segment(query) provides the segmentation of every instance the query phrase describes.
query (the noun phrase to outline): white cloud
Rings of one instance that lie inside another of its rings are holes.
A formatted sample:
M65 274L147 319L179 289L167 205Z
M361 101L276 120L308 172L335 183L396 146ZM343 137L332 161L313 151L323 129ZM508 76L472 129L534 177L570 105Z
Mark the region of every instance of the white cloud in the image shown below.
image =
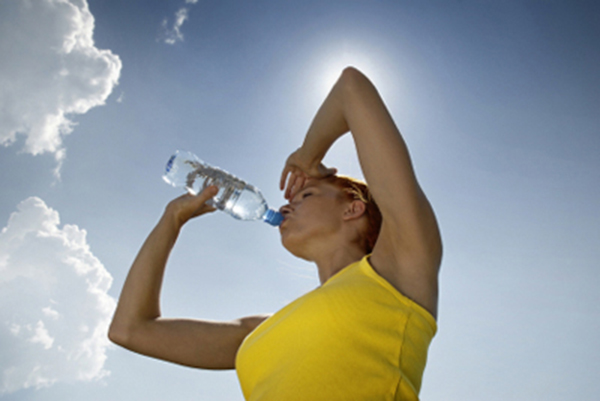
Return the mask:
M183 41L184 37L181 31L181 28L184 22L188 19L190 7L185 6L176 11L173 24L171 28L169 28L169 21L165 18L162 23L163 33L164 38L163 39L166 44L172 45L179 41ZM199 0L186 0L184 4L196 4Z
M115 305L115 300L107 294L112 282L112 277L90 250L86 240L86 231L72 225L59 226L59 214L38 198L32 197L20 203L17 212L13 213L0 235L0 395L30 387L41 388L60 382L100 379L109 373L103 368L108 345L107 330Z
M50 336L43 322L44 321L39 320L36 325L34 330L34 334L29 341L33 343L40 343L46 351L52 347L55 339ZM28 328L31 330L31 327Z
M119 57L109 51L96 48L93 41L94 19L85 0L1 0L0 5L0 103L0 144L8 146L15 142L19 134L25 136L24 151L35 155L51 151L59 161L64 157L63 136L72 132L74 124L67 116L73 114L82 114L94 107L103 104L118 81L122 64Z

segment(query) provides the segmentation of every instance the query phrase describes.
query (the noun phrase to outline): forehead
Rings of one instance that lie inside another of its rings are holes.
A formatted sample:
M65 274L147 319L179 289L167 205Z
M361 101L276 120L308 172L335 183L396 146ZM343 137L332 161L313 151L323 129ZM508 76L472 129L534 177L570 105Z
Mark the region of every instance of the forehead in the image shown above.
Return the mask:
M303 188L301 189L312 188L317 188L325 190L333 190L337 191L340 189L332 183L325 179L321 178L308 178Z

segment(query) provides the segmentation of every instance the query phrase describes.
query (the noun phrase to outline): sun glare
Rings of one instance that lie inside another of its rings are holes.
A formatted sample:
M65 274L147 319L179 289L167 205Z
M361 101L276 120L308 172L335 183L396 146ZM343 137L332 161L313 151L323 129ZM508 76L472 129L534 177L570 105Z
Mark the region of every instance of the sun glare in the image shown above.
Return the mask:
M358 41L346 42L331 42L323 46L316 52L310 63L310 80L314 95L309 102L311 109L310 113L314 113L314 107L322 102L336 82L346 67L355 67L364 73L379 89L384 88L385 93L390 90L390 85L396 85L389 70L393 69L388 56L376 50L378 46L369 46ZM328 165L338 168L341 173L363 179L353 140L347 136L338 141L330 150L324 162Z
M347 45L342 48L335 46L330 46L322 51L316 56L315 65L316 89L319 94L324 96L328 93L335 83L344 69L349 66L355 67L364 73L378 86L389 85L383 71L386 65L385 58L371 51L362 51L360 48Z

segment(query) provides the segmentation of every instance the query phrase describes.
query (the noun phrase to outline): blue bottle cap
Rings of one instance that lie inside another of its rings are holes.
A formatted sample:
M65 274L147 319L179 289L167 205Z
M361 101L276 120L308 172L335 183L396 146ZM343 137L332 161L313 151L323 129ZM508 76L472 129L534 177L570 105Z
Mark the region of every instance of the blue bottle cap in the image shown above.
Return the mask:
M263 220L273 226L279 226L282 222L284 218L282 214L272 209L268 209L265 213L263 217Z

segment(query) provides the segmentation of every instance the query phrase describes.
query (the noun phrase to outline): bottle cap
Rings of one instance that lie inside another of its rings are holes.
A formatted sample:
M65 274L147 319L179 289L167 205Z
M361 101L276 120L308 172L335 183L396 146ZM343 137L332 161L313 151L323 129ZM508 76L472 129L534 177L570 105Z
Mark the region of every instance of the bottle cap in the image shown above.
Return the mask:
M284 218L282 214L272 209L268 209L263 216L263 220L273 226L279 226L282 222Z

